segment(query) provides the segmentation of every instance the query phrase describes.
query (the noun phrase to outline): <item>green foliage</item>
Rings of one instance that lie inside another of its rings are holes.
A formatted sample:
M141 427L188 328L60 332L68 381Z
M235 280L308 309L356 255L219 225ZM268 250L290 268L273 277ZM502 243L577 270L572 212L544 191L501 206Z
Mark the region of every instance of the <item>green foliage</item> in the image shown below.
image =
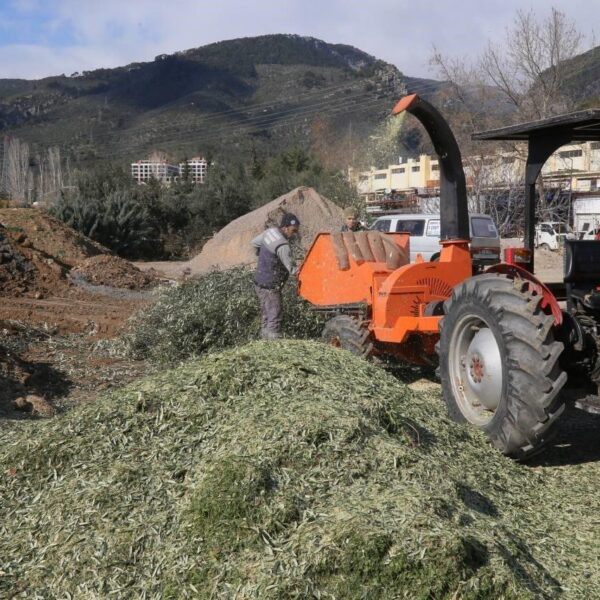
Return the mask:
M245 268L236 268L224 272L216 271L191 280L178 287L165 289L154 303L138 313L124 337L129 353L138 358L148 358L157 362L173 363L212 350L237 345L257 338L260 330L259 304L253 286L252 272ZM284 288L284 312L283 333L289 337L314 338L320 335L324 322L323 318L309 308L307 303L298 296L293 286L290 282Z
M311 186L324 196L343 207L357 203L358 195L356 188L350 183L345 175L338 171L324 169L315 157L301 147L295 146L284 152L261 163L260 172L260 178L254 181L254 205L259 206L299 186Z
M122 167L112 164L104 164L92 169L76 172L75 177L79 194L84 198L90 198L94 199L103 198L114 192L130 189L132 186L131 176Z
M129 258L150 257L156 255L159 247L158 231L146 206L132 198L128 191L114 191L98 198L87 198L78 194L64 197L51 209L51 214L65 222L69 226L110 249L117 254Z
M128 174L121 169L110 165L76 174L77 191L73 194L65 196L51 209L52 213L72 227L127 258L155 258L188 256L197 252L206 239L236 218L299 186L310 186L341 206L358 204L357 191L343 173L323 168L314 156L299 146L293 146L289 150L268 158L260 158L254 149L248 164L217 160L209 167L205 184L194 184L186 174L168 187L153 178L144 185L136 185Z
M327 82L324 76L313 71L307 70L301 79L301 83L305 88L311 89L317 87L321 87L326 86Z

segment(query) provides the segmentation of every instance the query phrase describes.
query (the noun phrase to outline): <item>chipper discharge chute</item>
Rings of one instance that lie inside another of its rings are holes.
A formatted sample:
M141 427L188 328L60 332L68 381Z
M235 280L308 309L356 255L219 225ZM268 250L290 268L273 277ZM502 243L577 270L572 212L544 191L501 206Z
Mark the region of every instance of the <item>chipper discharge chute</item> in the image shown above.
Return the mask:
M459 148L449 126L435 108L415 95L404 97L394 108L395 115L406 110L420 121L430 135L440 162L440 187L441 249L439 262L409 261L409 235L373 232L318 235L299 272L299 293L318 309L335 314L324 328L324 340L363 356L378 353L392 354L415 364L426 364L438 359L443 393L450 417L460 422L469 422L486 432L493 445L507 455L523 459L535 453L546 443L565 405L561 392L569 372L581 374L593 395L580 399L580 407L600 411L596 396L600 379L600 267L600 242L567 242L565 276L568 300L564 311L551 291L533 276L531 249L508 249L505 263L490 267L484 273L473 276L470 251L466 185ZM530 142L527 177L534 180L549 154L561 145L577 139L600 139L600 110L586 112L524 125L517 133ZM529 219L534 213L531 192L526 209Z

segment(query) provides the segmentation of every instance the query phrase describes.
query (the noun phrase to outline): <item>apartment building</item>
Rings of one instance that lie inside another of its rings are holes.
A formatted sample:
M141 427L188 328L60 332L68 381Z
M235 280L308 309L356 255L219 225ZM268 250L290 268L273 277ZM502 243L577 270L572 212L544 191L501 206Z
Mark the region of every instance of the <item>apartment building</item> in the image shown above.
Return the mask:
M426 155L420 155L418 159L399 159L398 164L390 165L384 169L376 169L355 173L351 170L348 174L367 204L367 212L377 212L413 206L419 198L437 197L439 193L439 162L436 158ZM549 158L542 170L543 180L551 186L566 189L573 192L593 192L600 189L600 142L588 142L563 146ZM515 154L506 152L484 157L463 157L463 163L468 189L478 185L480 190L509 187L521 184L524 180L524 161Z
M131 174L133 178L138 184L142 184L146 183L153 178L165 184L169 184L185 174L186 170L191 181L195 183L204 183L206 178L208 163L203 157L195 157L186 161L181 162L177 165L170 164L165 158L154 156L147 160L140 160L131 164Z
M404 191L414 189L435 188L439 187L439 162L436 158L423 154L417 159L409 158L405 160L401 157L398 164L390 165L384 169L377 169L373 168L369 171L358 173L357 184L360 195L379 195L396 191Z
M151 159L147 160L140 160L131 164L131 174L134 180L139 184L147 183L151 179L156 179L163 183L169 183L175 179L179 174L179 168L175 165L169 164L166 160L160 159Z
M193 158L179 163L179 175L183 176L187 167L188 173L188 178L195 183L204 183L206 176L208 163L204 157L195 157Z
M594 192L600 189L600 142L595 141L578 144L571 144L562 147L549 158L541 171L545 181L558 184L578 192Z

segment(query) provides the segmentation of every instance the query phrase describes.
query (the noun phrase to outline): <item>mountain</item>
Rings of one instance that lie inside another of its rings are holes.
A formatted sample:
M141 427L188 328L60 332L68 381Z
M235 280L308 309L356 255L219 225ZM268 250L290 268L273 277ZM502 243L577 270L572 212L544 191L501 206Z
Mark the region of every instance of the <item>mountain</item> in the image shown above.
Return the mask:
M294 143L307 144L316 130L335 147L347 139L362 140L388 115L393 104L406 90L403 76L397 68L353 47L295 35L268 35L224 41L169 55L159 55L151 62L133 63L123 67L89 71L34 80L0 79L0 136L9 134L27 142L38 152L55 145L76 164L89 161L116 160L123 162L145 157L153 150L165 151L175 158L200 154L260 152L282 148Z
M570 59L566 64L567 72L566 86L577 102L579 108L596 107L600 107L600 45Z

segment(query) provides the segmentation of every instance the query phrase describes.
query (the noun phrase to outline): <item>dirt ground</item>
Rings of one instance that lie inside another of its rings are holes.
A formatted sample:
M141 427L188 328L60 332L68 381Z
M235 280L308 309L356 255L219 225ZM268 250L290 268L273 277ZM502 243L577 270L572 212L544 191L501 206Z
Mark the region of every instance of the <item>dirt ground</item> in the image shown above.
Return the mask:
M115 336L131 314L143 306L151 293L142 290L158 282L153 273L142 273L129 262L109 254L108 250L79 234L61 222L36 209L1 209L0 214L0 415L8 419L49 416L62 406L78 401L90 401L105 386L121 383L145 369L144 365L111 356L101 342Z
M0 305L0 420L51 416L57 411L77 403L93 401L99 393L109 387L122 384L144 373L148 367L144 363L114 356L106 342L115 336L131 314L142 306L143 302L88 295L77 299L56 297L45 300L33 300L25 298L4 298Z
M554 283L561 282L563 278L563 267L564 255L562 249L556 251L540 249L536 249L534 255L534 267L535 273L543 283ZM506 238L501 241L502 249L509 247L523 247L523 241L518 238Z
M135 300L125 300L97 295L88 294L76 290L73 294L62 296L55 296L45 299L38 300L29 298L1 298L0 303L0 320L14 320L49 329L64 335L74 333L85 334L94 339L109 337L113 336L123 323L132 313L143 305L143 301Z

